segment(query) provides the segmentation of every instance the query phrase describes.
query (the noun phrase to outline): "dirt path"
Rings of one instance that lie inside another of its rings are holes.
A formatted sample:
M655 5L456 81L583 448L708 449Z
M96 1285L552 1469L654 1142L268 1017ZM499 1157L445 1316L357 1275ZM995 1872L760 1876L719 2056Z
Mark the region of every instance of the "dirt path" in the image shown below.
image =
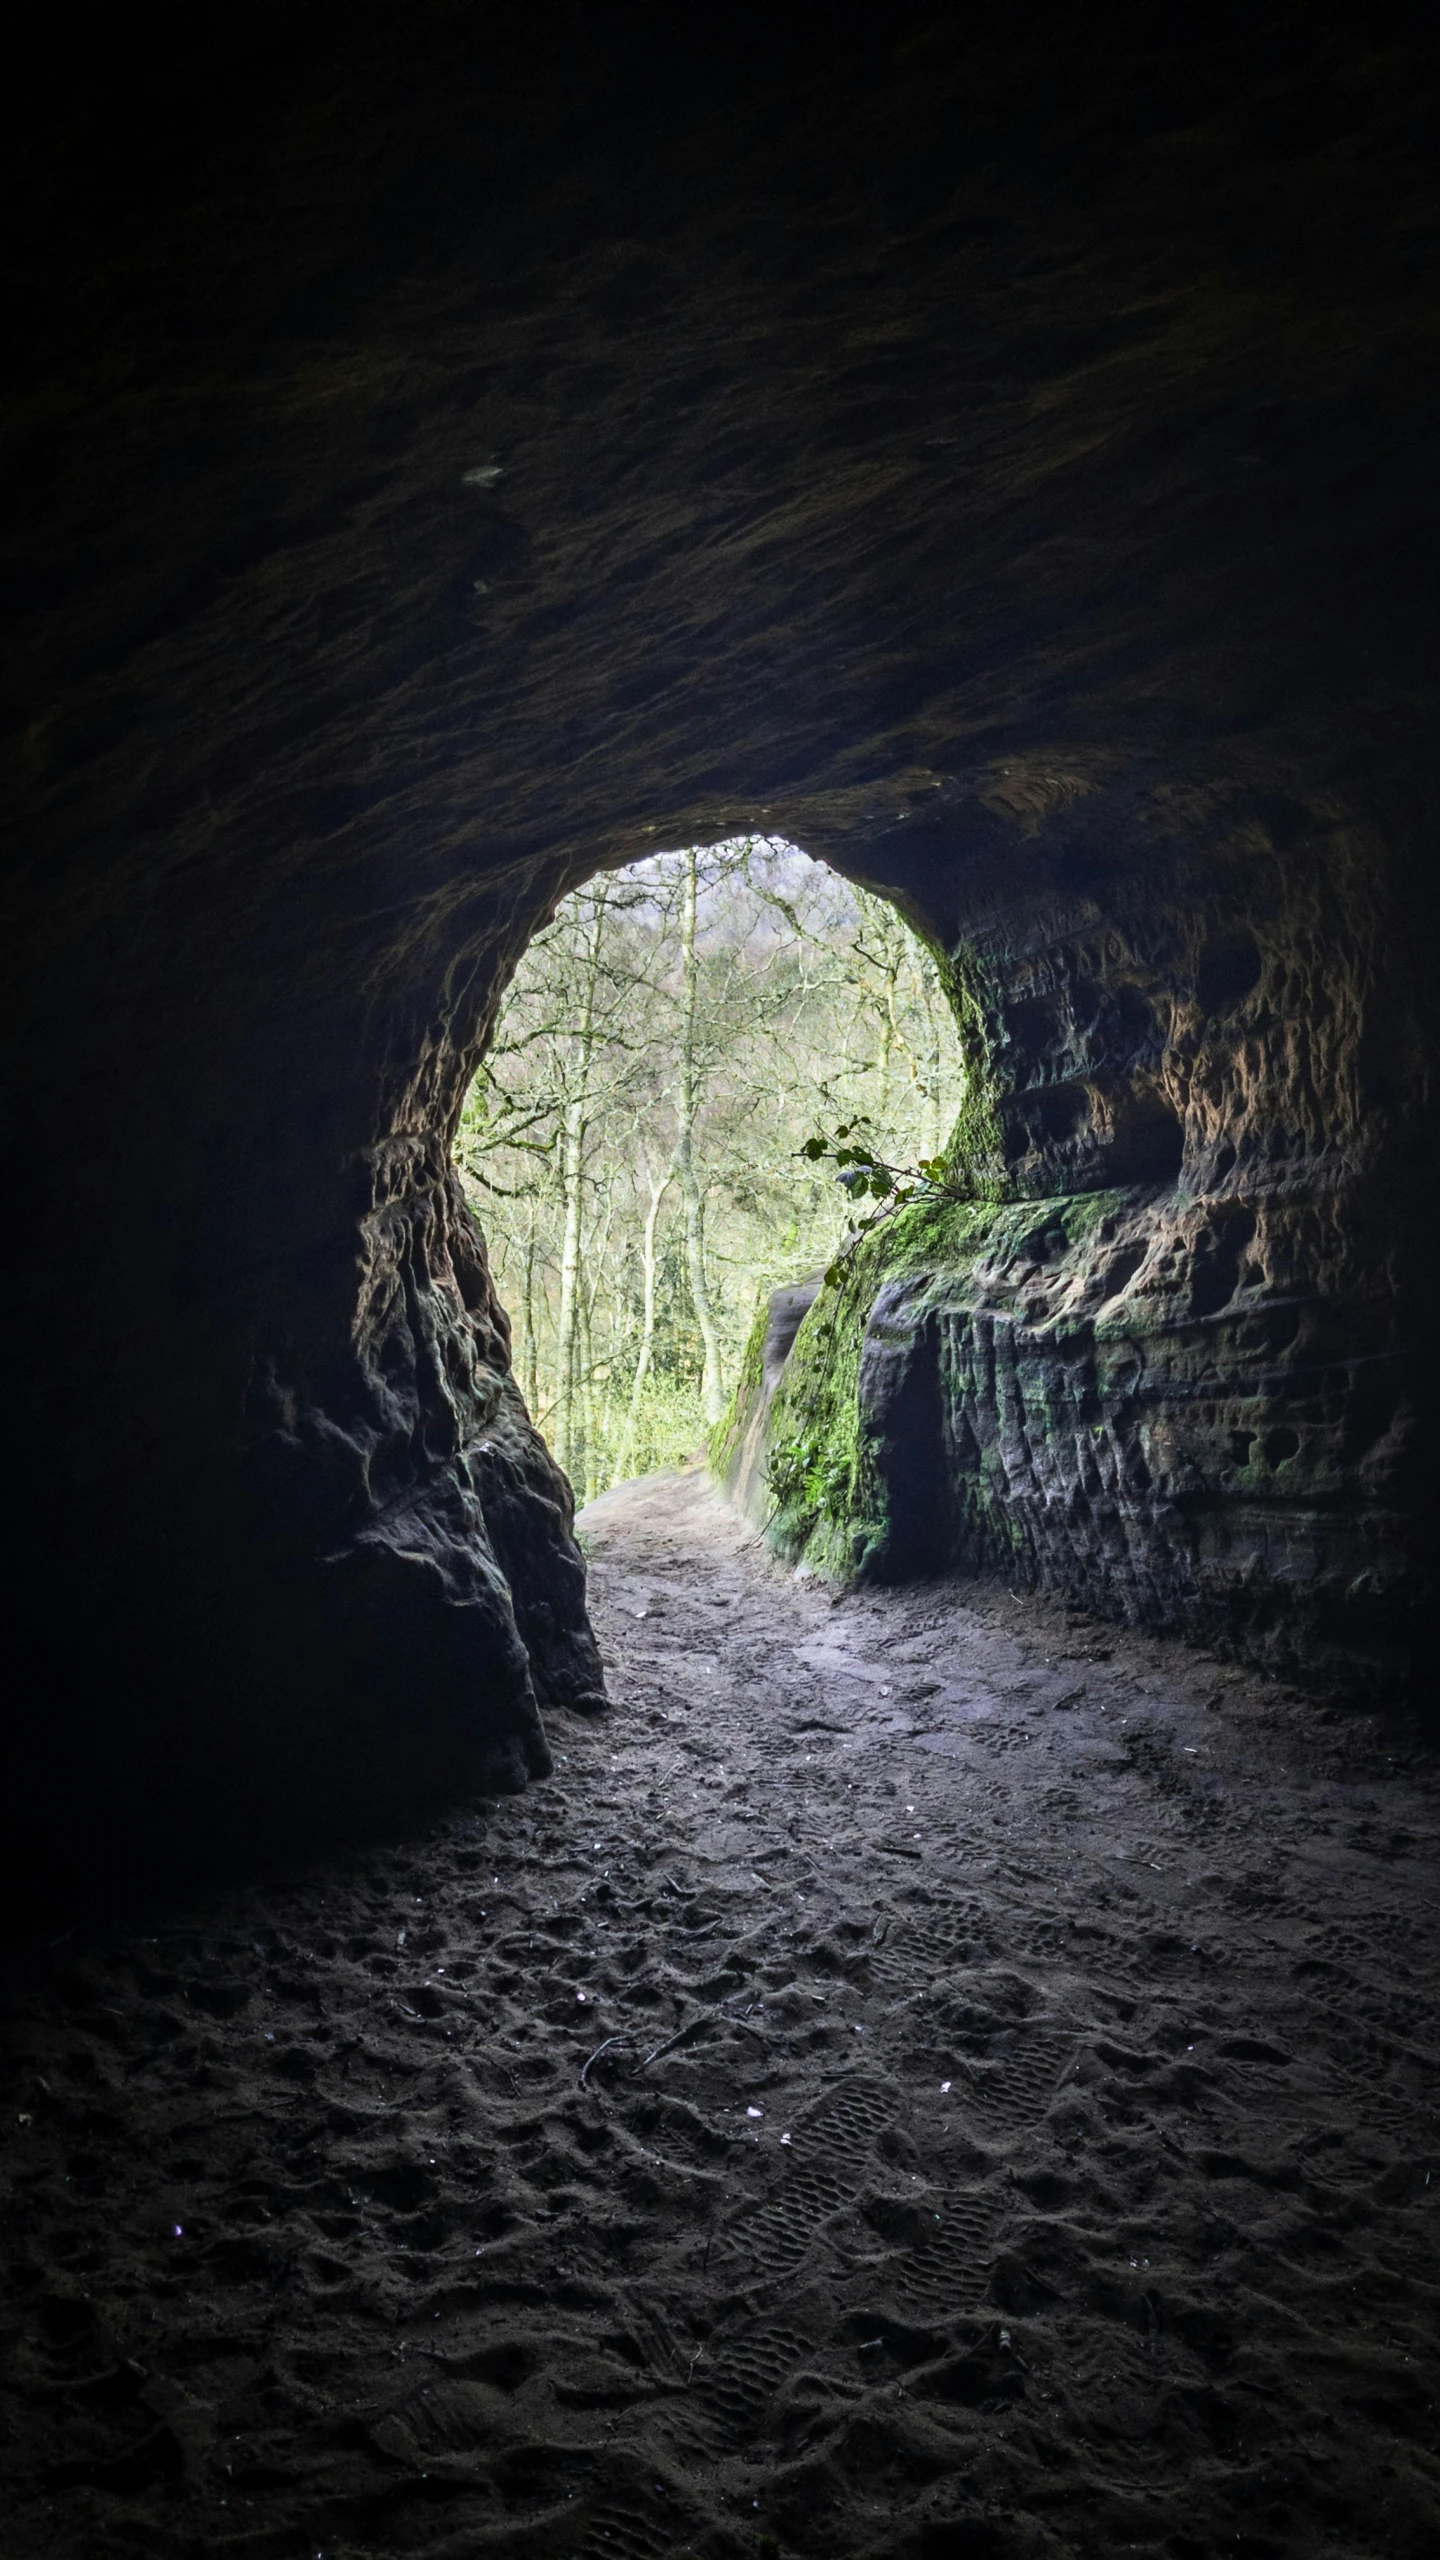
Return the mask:
M1058 2555L1431 2555L1440 2545L1437 1772L1373 1719L1333 1721L1202 1660L970 1584L844 1600L779 1575L697 1476L611 1494L584 1516L616 1716L560 1730L554 1784L450 1819L426 1839L57 1944L12 1962L4 2030L5 2302L0 2474L4 2559L353 2560L871 2554L881 2560L1058 2560Z

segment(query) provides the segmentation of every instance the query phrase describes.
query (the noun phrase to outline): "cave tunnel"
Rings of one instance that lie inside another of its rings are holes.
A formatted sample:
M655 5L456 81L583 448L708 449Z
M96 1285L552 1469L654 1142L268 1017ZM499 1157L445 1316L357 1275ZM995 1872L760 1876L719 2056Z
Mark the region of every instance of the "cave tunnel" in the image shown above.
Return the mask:
M9 102L7 1141L12 1633L5 1785L8 2552L867 2553L925 2560L1434 2549L1434 2246L1433 1409L1436 41L1419 12L1264 6L1145 25L1057 8L714 16L578 6L528 16L429 3L51 27L18 57ZM749 1522L696 1474L582 1522L515 1383L506 1317L450 1160L456 1119L518 958L569 889L648 850L776 833L897 906L945 967L970 1070L948 1223L889 1227L762 1343L721 1458ZM620 1995L662 1945L674 1964L645 2035ZM720 1785L779 1827L745 1865Z

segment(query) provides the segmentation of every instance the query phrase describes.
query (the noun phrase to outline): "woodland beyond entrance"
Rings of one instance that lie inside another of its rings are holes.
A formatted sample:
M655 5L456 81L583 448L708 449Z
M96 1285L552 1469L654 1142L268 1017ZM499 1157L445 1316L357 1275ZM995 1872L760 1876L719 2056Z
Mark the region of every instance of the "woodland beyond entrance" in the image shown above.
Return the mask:
M779 839L752 836L653 857L576 889L525 953L463 1115L455 1151L470 1202L483 1224L500 1295L513 1315L515 1367L531 1413L583 1498L692 1453L721 1417L753 1319L771 1290L824 1266L847 1227L847 1201L830 1161L805 1156L813 1133L862 1123L870 1146L904 1165L941 1154L964 1090L961 1054L939 967L895 910Z

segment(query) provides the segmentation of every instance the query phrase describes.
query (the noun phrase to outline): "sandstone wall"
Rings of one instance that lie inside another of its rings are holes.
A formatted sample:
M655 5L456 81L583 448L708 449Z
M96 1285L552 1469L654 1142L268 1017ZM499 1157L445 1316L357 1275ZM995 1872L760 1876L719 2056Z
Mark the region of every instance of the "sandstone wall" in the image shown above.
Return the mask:
M879 1227L841 1283L820 1293L774 1401L750 1422L749 1501L785 1551L845 1574L891 1577L976 1563L1350 1687L1403 1682L1429 1568L1422 1524L1422 1367L1404 1309L1415 1302L1426 1180L1426 1026L1385 899L1386 853L1350 818L1271 793L1161 789L1131 802L1011 770L986 797L1019 826L1002 901L982 893L954 955L975 1070L955 1165L979 1195L973 1208L906 1212ZM1386 1214L1409 1185L1415 1224Z

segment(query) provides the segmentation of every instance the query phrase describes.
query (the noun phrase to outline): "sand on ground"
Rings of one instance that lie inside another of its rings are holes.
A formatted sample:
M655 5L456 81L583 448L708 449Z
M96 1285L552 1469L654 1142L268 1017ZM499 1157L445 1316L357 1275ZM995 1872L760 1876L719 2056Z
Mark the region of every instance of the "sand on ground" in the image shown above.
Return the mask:
M647 2560L865 2554L899 2560L1059 2560L1059 2554L1427 2556L1439 2550L1436 1768L1397 1725L1322 1710L1203 1658L971 1582L848 1596L782 1573L697 1472L617 1489L582 1515L615 1712L600 1725L555 1718L556 1777L521 1799L458 1809L420 1837L65 1933L10 1954L4 2008L0 2544L6 2560L401 2560Z

